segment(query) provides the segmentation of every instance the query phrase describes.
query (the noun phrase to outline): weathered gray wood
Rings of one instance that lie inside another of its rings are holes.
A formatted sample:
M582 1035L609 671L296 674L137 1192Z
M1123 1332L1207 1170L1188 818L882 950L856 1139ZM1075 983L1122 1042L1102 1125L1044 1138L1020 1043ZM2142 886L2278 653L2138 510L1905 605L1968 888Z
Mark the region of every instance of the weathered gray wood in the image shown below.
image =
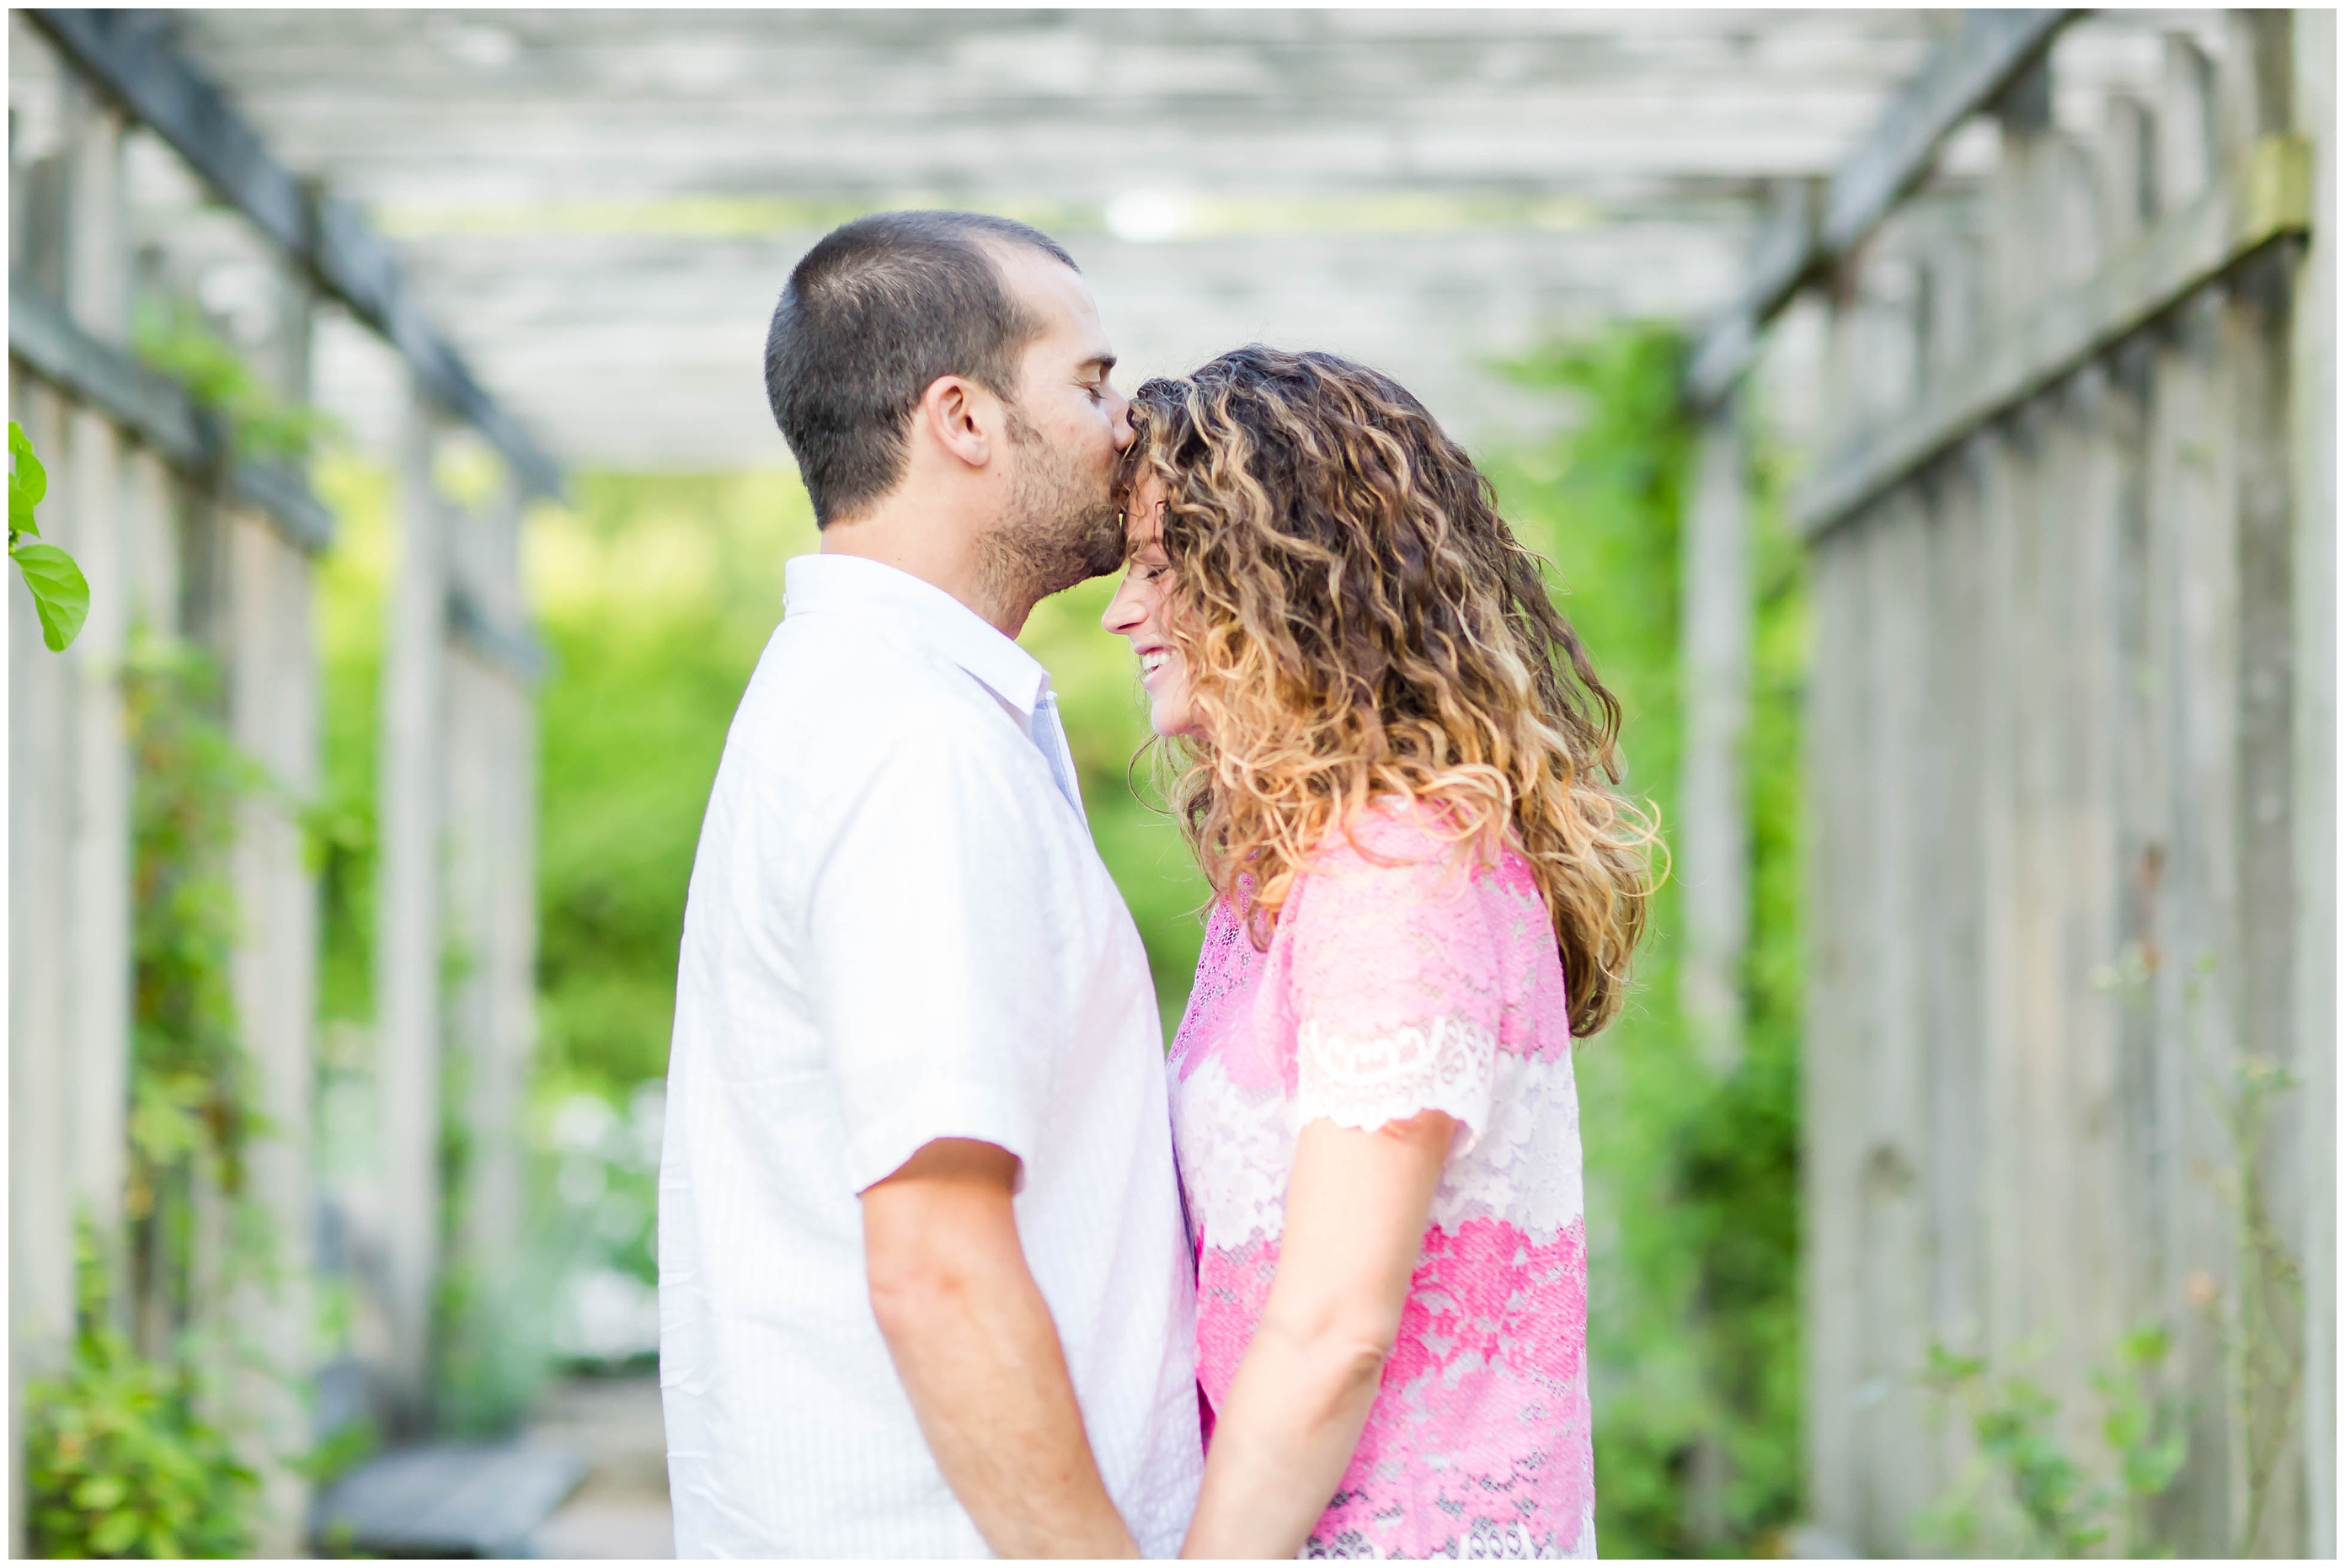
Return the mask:
M232 970L239 1009L269 1134L252 1149L249 1178L277 1237L276 1278L247 1282L228 1307L234 1320L261 1346L260 1364L241 1368L235 1390L245 1453L262 1481L264 1555L299 1552L310 1486L286 1458L304 1452L311 1441L306 1391L314 1318L312 1240L317 1198L311 1120L318 1083L315 1041L320 944L317 883L310 868L296 803L315 798L321 776L320 703L310 553L261 517L241 511L227 518L228 726L238 746L265 767L282 793L243 803L230 868L244 924ZM253 357L277 395L303 403L310 398L310 290L298 275L280 268L275 279L272 330Z
M2303 233L2309 216L2309 189L2304 144L2293 138L2270 138L2232 178L2157 225L2143 241L2088 282L2054 297L2029 319L1991 339L1978 358L1954 374L1926 406L1839 455L1793 500L1796 526L1813 534L1845 520L1880 491L1942 451L1963 432L2015 405L2278 239Z
M1690 360L1686 392L1696 407L1714 402L1751 363L1759 332L1804 281L1851 254L1929 170L1946 137L1969 116L1993 101L2019 75L2040 58L2060 29L2079 13L2066 9L1967 11L1959 31L1896 96L1869 135L1835 171L1813 220L1795 219L1782 231L1788 239L1764 248L1740 298L1704 334ZM1793 246L1787 237L1808 238L1808 244Z
M446 603L446 623L449 632L475 657L528 685L544 678L550 667L550 659L542 642L517 620L507 623L494 617L471 591L460 586L451 588Z
M1716 1072L1731 1071L1742 1052L1741 970L1750 919L1749 842L1742 753L1749 721L1752 612L1746 504L1747 457L1739 401L1731 398L1713 411L1701 429L1693 499L1686 519L1681 564L1684 732L1677 834L1673 845L1673 875L1681 890L1685 937L1680 962L1680 1006L1701 1058Z
M269 1369L245 1371L235 1389L249 1452L263 1480L270 1532L262 1550L272 1554L298 1552L307 1485L282 1460L308 1447L307 1407L299 1393L313 1320L309 1252L315 1215L311 1138L318 946L316 884L306 864L302 829L289 803L314 797L320 776L319 707L309 559L258 518L245 513L228 519L230 593L228 723L239 747L262 764L288 796L249 800L242 807L230 869L244 926L231 970L239 1017L269 1135L255 1143L248 1164L252 1190L269 1216L278 1248L278 1279L248 1283L229 1305L234 1320L265 1354Z
M2294 120L2313 146L2314 207L2307 248L2296 266L2290 392L2296 498L2293 697L2296 896L2294 1033L2304 1086L2299 1092L2305 1156L2299 1176L2302 1197L2301 1254L2305 1277L2304 1468L2307 1493L2305 1555L2322 1560L2337 1555L2335 1409L2336 1247L2335 1076L2337 839L2335 469L2336 395L2335 13L2325 9L2293 12Z
M196 475L208 476L226 465L230 495L263 512L292 540L313 551L331 546L333 520L311 492L305 475L279 465L232 461L225 431L175 383L141 364L134 356L78 328L64 311L34 290L12 281L9 326L11 356L53 384L105 414L139 440Z
M440 1126L443 937L441 878L445 754L445 605L448 588L448 524L433 478L437 420L420 386L413 400L399 477L401 550L387 631L383 673L376 988L376 1088L382 1135L383 1219L393 1377L405 1421L421 1419L428 1394L432 1293L440 1261L438 1131Z
M1863 914L1849 895L1867 851L1855 765L1865 732L1861 682L1867 657L1862 553L1853 534L1818 550L1811 564L1811 592L1815 631L1812 721L1805 731L1803 885L1810 890L1804 930L1809 981L1804 1009L1802 1135L1803 1444L1810 1510L1816 1523L1840 1540L1859 1543L1860 1467L1856 1439L1863 1307L1857 1290L1861 1244L1856 1208L1861 1159L1854 1075L1863 1041L1855 1001L1867 956L1860 937Z
M67 416L65 448L50 460L53 495L61 500L58 536L76 557L90 586L89 617L65 658L73 675L75 780L70 804L66 877L70 926L66 996L74 1023L66 1040L72 1081L73 1203L109 1243L121 1218L126 1169L131 1017L131 767L118 669L128 644L132 565L123 512L124 451L117 431L103 412L79 406ZM127 333L130 282L121 164L121 124L111 113L89 103L74 116L67 143L66 308L90 335L118 340Z
M315 271L324 287L389 339L407 359L415 376L449 411L478 427L505 455L533 489L558 497L560 470L493 400L409 298L388 248L356 211L342 203L318 203L272 156L224 96L168 44L157 13L42 8L30 15L90 78L170 144L196 170L287 254Z
M1984 681L1983 486L1987 441L1983 438L1959 451L1921 491L1932 510L1927 603L1931 663L1922 781L1914 820L1939 827L1924 836L1935 917L1924 942L1930 985L1930 1143L1926 1158L1935 1290L1930 1325L1940 1342L1957 1354L1975 1354L1987 1343L1987 1218L1982 1162L1987 1135L1980 977L1985 939L1984 799L1975 776L1976 759L1984 756L1991 697ZM1962 1473L1974 1447L1966 1426L1939 1412L1934 1481L1943 1488Z
M1870 735L1861 772L1871 847L1862 898L1869 957L1863 981L1872 995L1863 1043L1863 1151L1859 1184L1864 1280L1867 1400L1861 1442L1869 1480L1860 1541L1882 1549L1902 1538L1910 1518L1932 1500L1930 1442L1916 1370L1924 1364L1928 1340L1930 1280L1926 1207L1919 1180L1926 1128L1927 1027L1921 995L1926 974L1924 916L1932 895L1920 863L1926 841L1918 818L1927 682L1923 617L1882 613L1926 557L1925 513L1918 497L1893 501L1870 533L1866 598L1873 608L1872 646L1864 678L1872 683Z
M538 718L532 679L507 668L488 708L495 736L496 786L490 827L492 873L483 908L485 1020L492 1049L478 1082L473 1115L484 1133L476 1198L477 1243L508 1259L517 1255L524 1218L526 1166L523 1120L530 1072L536 1047L537 938L536 831ZM527 626L528 608L521 563L525 495L509 475L492 501L485 538L494 545L486 562L493 611L502 623ZM534 666L541 674L548 663L542 653ZM532 633L529 647L543 648Z
M462 1052L469 1153L464 1212L452 1250L493 1299L511 1282L522 1232L523 1188L520 1119L534 1034L534 721L527 667L483 659L462 639L449 662L447 906L452 945L465 956L450 1008L452 1053ZM526 610L520 575L521 494L506 477L475 511L453 541L451 602L473 606L480 623L522 623Z
M1921 219L1901 212L1835 281L1835 362L1826 422L1909 430L1936 413L1944 446L1855 498L1847 527L1812 537L1819 648L1811 717L1811 797L1832 811L1809 880L1818 957L1808 1069L1847 1081L1837 1100L1811 1088L1807 1112L1847 1126L1807 1128L1812 1203L1810 1267L1860 1253L1852 1301L1812 1300L1812 1486L1820 1522L1873 1552L1906 1548L1900 1509L1932 1494L1969 1456L1958 1430L1916 1443L1893 1396L1859 1419L1836 1407L1851 1380L1916 1359L1915 1322L2048 1388L2071 1452L2100 1451L2091 1372L2109 1365L2123 1332L2155 1321L2178 1334L2163 1385L2190 1409L2191 1462L2152 1523L2186 1552L2301 1553L2320 1538L2323 1488L2305 1460L2334 1430L2319 1395L2303 1395L2303 1452L2271 1441L2296 1391L2242 1383L2243 1258L2236 1202L2242 1159L2261 1174L2284 1229L2307 1237L2307 1299L2333 1302L2333 1245L2277 1194L2312 1196L2305 1167L2333 1172L2333 1115L2325 1094L2250 1153L2225 1130L2242 1062L2275 1053L2333 1087L2333 966L2307 1002L2307 925L2306 867L2333 861L2333 829L2307 829L2303 749L2326 712L2294 689L2309 663L2334 661L2332 610L2306 589L2307 561L2333 565L2333 522L2299 487L2308 380L2304 345L2332 378L2333 345L2304 333L2297 258L2309 203L2288 189L2326 155L2292 142L2284 18L2239 15L2226 19L2218 60L2176 35L2157 79L2121 86L2091 157L2053 129L2048 76L2006 96L1998 168L1989 183L1984 287L1969 287L1959 202ZM1948 415L1949 392L1913 410L1903 343L1878 320L1907 246L1929 256L1916 299L1921 386L1964 379L1947 347L2005 339L2177 228L2222 201L2299 214L2252 254L2187 280L2138 331L2108 333L2013 394ZM1928 1108L1917 1121L1926 1297L1911 1298L1896 1209L1879 1197L1897 1131L1898 1077L1917 1028ZM1856 1128L1877 1139L1871 1169L1841 1163ZM1821 1189L1838 1180L1863 1194L1855 1212ZM1859 1340L1861 1366L1832 1359L1841 1335ZM1865 577L1862 605L1839 602L1848 576ZM2306 1325L2308 1364L2334 1344ZM2249 1540L2251 1493L2265 1511Z
M66 923L59 916L68 895L66 822L73 790L72 673L45 647L31 598L19 580L6 586L9 609L9 1268L12 1499L24 1499L23 1391L29 1380L55 1372L70 1340L74 1319L74 1249L70 1210L57 1197L71 1190ZM44 454L62 450L63 414L56 395L12 366L10 410ZM10 1508L11 1551L25 1551L25 1512L20 1501Z

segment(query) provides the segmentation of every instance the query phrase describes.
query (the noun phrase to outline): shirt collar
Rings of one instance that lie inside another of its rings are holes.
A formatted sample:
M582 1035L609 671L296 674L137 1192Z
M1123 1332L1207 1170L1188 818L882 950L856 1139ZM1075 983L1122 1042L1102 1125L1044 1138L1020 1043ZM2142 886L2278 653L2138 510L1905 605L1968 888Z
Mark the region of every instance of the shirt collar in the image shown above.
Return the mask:
M1049 673L1030 653L944 590L896 568L868 558L838 554L809 554L787 561L785 620L807 613L847 613L878 621L959 665L1030 722L1049 689Z

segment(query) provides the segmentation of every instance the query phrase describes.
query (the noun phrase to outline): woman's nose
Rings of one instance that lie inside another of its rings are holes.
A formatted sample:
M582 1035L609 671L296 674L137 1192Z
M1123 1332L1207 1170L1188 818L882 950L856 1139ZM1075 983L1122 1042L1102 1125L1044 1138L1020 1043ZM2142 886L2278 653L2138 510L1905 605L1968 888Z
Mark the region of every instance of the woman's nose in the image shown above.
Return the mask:
M1142 618L1126 579L1119 582L1118 589L1103 614L1101 622L1104 629L1112 633L1129 635L1137 626Z

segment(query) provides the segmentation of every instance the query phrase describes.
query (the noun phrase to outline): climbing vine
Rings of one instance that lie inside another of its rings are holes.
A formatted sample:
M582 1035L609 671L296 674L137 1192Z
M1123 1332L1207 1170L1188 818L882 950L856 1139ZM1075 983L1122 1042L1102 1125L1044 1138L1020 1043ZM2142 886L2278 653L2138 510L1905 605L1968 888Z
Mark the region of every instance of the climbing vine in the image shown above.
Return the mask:
M273 1281L277 1256L267 1214L248 1188L247 1155L269 1127L259 1108L257 1074L239 1027L229 974L240 921L228 864L241 805L271 788L264 771L234 745L218 716L218 671L198 650L141 634L126 658L120 675L136 775L133 813L132 1054L125 1234L117 1240L84 1227L76 1336L63 1376L30 1390L27 1463L33 1535L50 1555L224 1556L249 1553L258 1522L259 1482L213 1415L210 1381L224 1364L269 1365L261 1348L241 1341L217 1306L241 1284ZM205 1215L218 1215L218 1241L197 1256ZM127 1290L111 1259L127 1258Z
M140 304L133 330L133 348L146 364L176 380L198 405L226 423L235 457L249 460L297 462L309 457L320 441L340 432L336 420L308 403L279 397L249 366L234 346L209 327L198 309L183 302L168 304L150 298Z

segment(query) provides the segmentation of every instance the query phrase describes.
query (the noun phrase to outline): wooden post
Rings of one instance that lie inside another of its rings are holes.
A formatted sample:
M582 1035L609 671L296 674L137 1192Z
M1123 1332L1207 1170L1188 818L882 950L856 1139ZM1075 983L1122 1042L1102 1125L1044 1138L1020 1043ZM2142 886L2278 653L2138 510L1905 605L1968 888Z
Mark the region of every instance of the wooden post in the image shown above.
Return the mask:
M2297 527L2289 392L2293 269L2276 253L2241 268L2228 288L2223 343L2235 456L2229 505L2234 514L2238 608L2230 671L2235 721L2233 816L2237 970L2234 1034L2242 1075L2266 1065L2295 1073L2299 1066L2294 1033L2297 930L2293 674ZM2255 1489L2239 1502L2236 1538L2248 1553L2297 1556L2305 1550L2300 1356L2305 1333L2290 1275L2300 1262L2302 1093L2292 1090L2278 1098L2265 1138L2234 1158L2261 1183L2266 1211L2289 1257L2283 1262L2243 1255L2240 1270L2244 1317L2251 1272L2274 1338L2276 1359L2249 1358L2240 1446ZM2291 131L2289 15L2281 11L2226 11L2217 146L2222 168L2237 167L2261 138Z
M1741 1060L1743 1017L1741 972L1749 928L1749 838L1742 750L1749 723L1752 614L1746 499L1748 462L1739 393L1731 392L1709 411L1700 432L1695 487L1681 545L1681 627L1685 726L1674 873L1681 887L1685 928L1680 1001L1697 1054L1715 1073L1730 1073Z
M313 1196L311 1146L318 932L315 881L308 869L295 804L313 798L320 781L320 716L310 557L260 514L238 510L225 519L228 619L225 636L229 727L237 746L259 762L289 799L249 798L240 813L231 871L244 928L232 971L239 1012L269 1134L253 1144L247 1179L272 1224L278 1269L274 1282L245 1281L229 1307L235 1325L253 1340L268 1368L240 1367L236 1401L239 1413L255 1423L249 1457L265 1482L262 1555L294 1555L303 1547L309 1488L282 1461L311 1446L300 1387L310 1370ZM280 396L307 400L310 292L289 268L278 281L279 320L259 356L262 372Z
M376 989L376 1087L382 1135L384 1240L390 1294L391 1368L401 1423L418 1424L428 1415L434 1298L440 1250L440 1087L442 1022L442 836L446 673L444 652L448 582L446 523L433 476L439 415L419 386L411 391L399 478L401 550L388 621L383 668Z
M12 1555L25 1550L23 1394L27 1381L56 1371L70 1339L75 1306L71 1214L60 1197L72 1191L67 899L70 895L66 824L74 782L74 672L45 647L32 599L13 571L7 574L9 657L9 1239L11 1505L9 1524ZM61 292L65 253L66 160L60 152L15 169L11 267ZM56 392L27 376L11 360L10 409L46 462L54 465L64 450L65 410ZM43 508L42 527L64 533L65 509L53 503ZM62 477L52 467L52 495L62 495Z
M120 1219L126 1165L130 1029L132 764L126 741L118 666L127 646L131 565L122 515L124 453L115 425L103 412L80 407L69 415L62 467L66 540L91 586L89 619L66 657L75 678L75 772L66 875L71 933L66 1001L70 1016L72 1205L110 1243ZM76 87L69 127L66 306L76 323L102 340L122 343L128 336L129 281L119 118Z
M2304 1274L2304 1472L2307 1481L2307 1556L2323 1560L2336 1556L2336 1205L2335 1113L2337 806L2335 463L2336 394L2335 12L2302 9L2293 18L2294 124L2312 143L2314 210L2309 247L2298 264L2291 363L2295 481L2294 766L2296 900L2295 1044L2302 1076L2301 1257Z
M475 1174L476 1247L508 1269L522 1235L524 1202L521 1119L531 1058L535 1047L535 972L536 712L528 679L516 670L502 669L491 699L495 718L495 789L488 851L493 869L484 915L483 984L487 994L486 1041L489 1048L477 1079L472 1111L481 1155ZM515 475L505 476L485 531L494 548L487 602L499 624L519 633L529 622L521 558L523 494Z
M470 1149L463 1207L451 1252L491 1303L510 1282L522 1229L523 1192L519 1118L534 1029L534 723L526 675L460 640L448 661L448 890L446 917L462 962L451 1002L449 1052L463 1056L462 1108ZM519 570L520 491L510 472L501 472L495 489L451 542L451 584L473 616L509 635L527 625Z

